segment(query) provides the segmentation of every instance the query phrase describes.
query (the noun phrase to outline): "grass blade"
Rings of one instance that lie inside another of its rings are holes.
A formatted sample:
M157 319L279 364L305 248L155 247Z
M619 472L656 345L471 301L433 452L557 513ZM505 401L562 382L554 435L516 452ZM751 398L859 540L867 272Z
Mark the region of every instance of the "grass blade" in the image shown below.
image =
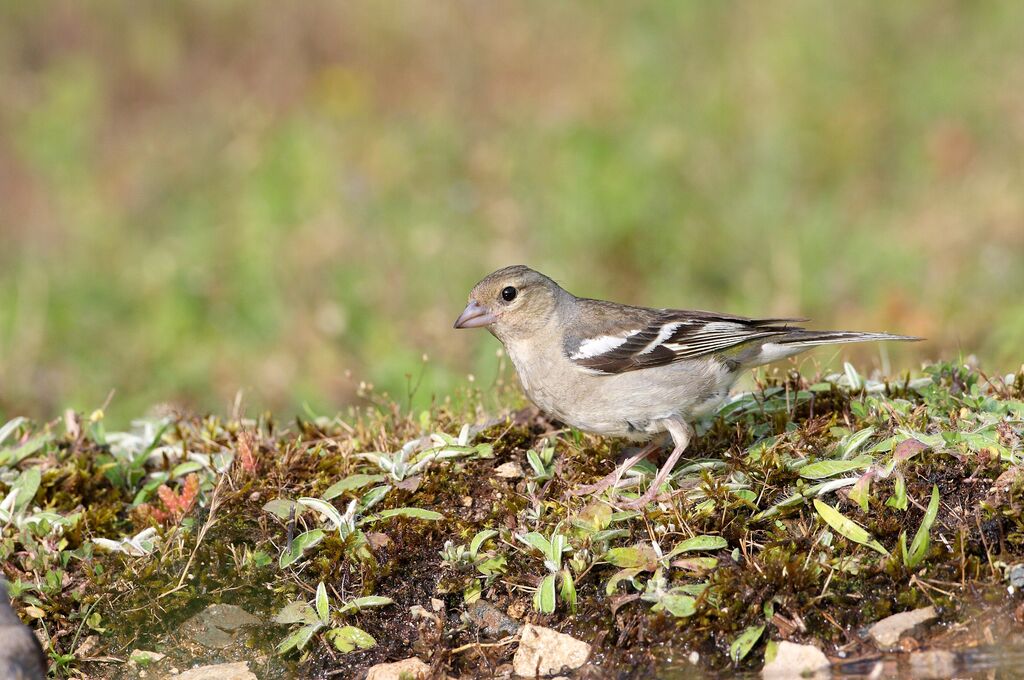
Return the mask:
M814 499L814 507L823 520L836 531L849 540L873 549L883 555L888 556L888 551L869 534L866 529L847 517L831 506L818 499Z

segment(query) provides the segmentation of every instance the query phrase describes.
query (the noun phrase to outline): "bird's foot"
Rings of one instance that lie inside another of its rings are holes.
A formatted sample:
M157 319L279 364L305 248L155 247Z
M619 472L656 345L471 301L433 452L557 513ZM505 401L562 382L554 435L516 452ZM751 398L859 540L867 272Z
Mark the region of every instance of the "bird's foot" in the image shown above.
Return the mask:
M571 496L592 495L599 494L610 488L619 486L623 477L632 467L658 449L658 442L651 442L625 461L612 472L594 484L586 485L570 490L566 493Z
M616 502L616 505L627 510L639 510L644 508L652 501L658 497L659 489L652 485L646 492L636 499L629 499Z
M595 483L578 487L567 491L567 494L571 496L596 495L618 484L621 478L621 472L617 469Z

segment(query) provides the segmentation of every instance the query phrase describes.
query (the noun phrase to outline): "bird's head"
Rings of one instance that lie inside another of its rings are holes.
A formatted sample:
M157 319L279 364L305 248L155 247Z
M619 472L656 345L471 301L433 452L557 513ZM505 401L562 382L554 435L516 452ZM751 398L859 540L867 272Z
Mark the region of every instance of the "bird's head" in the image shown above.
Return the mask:
M455 329L485 327L500 340L505 341L528 337L552 320L559 296L568 294L549 278L525 266L516 265L503 268L482 279L471 291L467 306L455 322Z

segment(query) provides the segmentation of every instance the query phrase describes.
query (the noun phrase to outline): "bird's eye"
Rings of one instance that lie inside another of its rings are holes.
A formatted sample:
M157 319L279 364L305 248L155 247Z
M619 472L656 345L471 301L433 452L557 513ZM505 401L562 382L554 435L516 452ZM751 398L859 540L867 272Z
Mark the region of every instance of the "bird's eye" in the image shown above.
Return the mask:
M501 292L501 296L504 301L510 302L516 298L517 294L517 288L510 286L504 288Z

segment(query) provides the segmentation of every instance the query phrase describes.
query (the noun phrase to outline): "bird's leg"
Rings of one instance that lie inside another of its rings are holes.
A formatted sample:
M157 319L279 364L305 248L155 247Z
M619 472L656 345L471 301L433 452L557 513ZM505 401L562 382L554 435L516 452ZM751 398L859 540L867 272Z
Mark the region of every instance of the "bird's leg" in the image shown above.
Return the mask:
M596 483L569 490L568 495L576 496L598 494L609 488L618 484L624 474L636 464L651 454L659 448L658 438L655 438L638 452L626 460L612 472Z
M692 426L680 419L673 418L664 421L665 425L673 440L675 446L668 458L659 470L656 476L645 493L638 498L619 504L626 509L639 509L644 507L656 497L662 484L666 481L676 463L687 447L694 433Z

